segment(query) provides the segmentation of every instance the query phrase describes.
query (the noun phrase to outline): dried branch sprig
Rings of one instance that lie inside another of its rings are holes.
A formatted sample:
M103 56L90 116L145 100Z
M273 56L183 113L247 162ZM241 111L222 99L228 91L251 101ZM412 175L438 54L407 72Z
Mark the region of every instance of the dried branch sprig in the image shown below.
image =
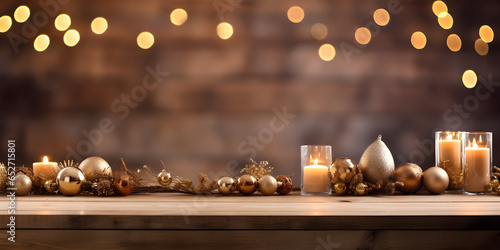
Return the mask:
M256 161L251 158L249 159L250 163L245 165L245 166L241 171L241 173L253 175L256 178L260 178L265 175L272 175L272 173L273 167L267 166L270 164L266 161L261 161L257 163Z

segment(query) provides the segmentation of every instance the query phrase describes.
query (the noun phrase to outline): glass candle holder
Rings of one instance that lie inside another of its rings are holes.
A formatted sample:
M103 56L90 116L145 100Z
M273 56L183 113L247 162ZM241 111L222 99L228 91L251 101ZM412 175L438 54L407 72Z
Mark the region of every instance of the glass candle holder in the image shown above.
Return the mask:
M435 162L436 166L443 168L447 173L449 177L449 181L448 190L459 190L463 189L464 171L464 166L463 158L465 142L465 132L455 131L457 132L443 131L439 131L435 133Z
M329 168L332 162L332 149L330 145L301 145L301 195L330 195L331 191L329 177Z
M488 192L490 188L490 179L492 167L492 132L465 132L465 140L466 144L464 158L465 158L464 177L464 190L466 194L478 194Z

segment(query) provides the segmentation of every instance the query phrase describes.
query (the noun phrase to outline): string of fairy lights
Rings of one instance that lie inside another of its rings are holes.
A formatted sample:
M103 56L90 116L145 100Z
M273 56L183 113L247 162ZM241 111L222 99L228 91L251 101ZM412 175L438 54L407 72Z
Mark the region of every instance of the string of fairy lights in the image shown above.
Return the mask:
M63 41L66 46L71 47L76 46L80 40L80 33L75 29L70 29L71 25L71 17L64 13L57 16L54 21L55 28L59 31L64 32ZM489 51L489 44L494 40L494 33L492 28L488 25L484 25L479 28L479 36L474 43L474 48L477 54L481 56L487 55ZM448 10L448 6L442 1L434 1L432 5L432 10L437 18L437 22L442 29L447 30L452 29L454 21L452 16ZM372 38L372 32L366 27L358 27L354 33L354 38L357 43L361 45L365 45L369 44ZM152 47L155 41L154 36L150 31L144 31L137 35L137 45L142 49L148 49ZM333 60L336 55L335 47L329 43L325 43L319 46L318 54L321 59L328 62ZM289 21L296 24L301 23L305 17L304 9L299 6L291 6L286 13ZM416 31L411 34L410 41L411 45L416 49L421 50L425 48L427 44L427 38L423 31ZM188 19L188 13L183 8L176 8L170 14L170 20L174 25L179 26L183 25ZM373 12L373 19L375 23L381 27L389 24L391 17L389 13L386 9L380 8ZM220 39L226 40L232 37L234 32L233 26L227 22L220 22L216 28L216 32ZM320 41L325 39L328 34L328 27L322 23L315 23L310 30L312 38ZM106 19L102 17L96 17L90 24L92 32L98 35L103 34L108 28L108 23ZM36 51L41 52L45 51L50 45L50 37L46 34L40 34L33 40L33 46ZM13 16L14 20L19 23L24 23L30 18L30 9L25 5L21 5L14 11ZM450 51L455 52L459 52L462 47L462 39L456 34L452 33L447 36L446 44ZM463 72L462 81L466 88L473 88L477 82L477 75L473 70L469 69ZM13 23L12 18L8 15L0 16L0 33L5 33L12 27Z

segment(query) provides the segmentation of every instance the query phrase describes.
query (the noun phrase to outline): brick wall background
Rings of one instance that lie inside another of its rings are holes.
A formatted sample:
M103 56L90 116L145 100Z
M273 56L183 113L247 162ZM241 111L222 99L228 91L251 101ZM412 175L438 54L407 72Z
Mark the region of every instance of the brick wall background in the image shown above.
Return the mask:
M68 147L77 151L79 156L98 155L115 164L119 157L124 157L130 167L139 167L146 163L159 171L161 159L170 170L189 178L195 178L199 171L210 172L215 179L225 172L231 175L237 174L230 162L245 163L253 147L241 144L249 141L249 136L259 138L256 160L269 160L277 175L295 173L294 182L300 183L300 166L299 147L303 144L328 144L333 146L334 157L348 156L358 161L365 148L380 134L391 150L397 164L407 161L417 162L425 168L434 165L433 131L440 128L445 130L494 131L494 149L500 145L498 112L500 103L498 87L464 118L450 112L447 120L442 117L456 105L474 105L475 90L485 91L484 86L466 89L460 80L464 71L471 68L480 76L500 83L498 38L491 43L488 55L480 57L473 49L480 25L487 24L499 33L500 1L446 1L455 23L451 30L441 30L431 9L432 1L373 1L351 0L273 1L259 0L242 2L223 14L223 19L233 25L235 32L229 40L221 40L214 31L221 20L212 1L115 0L103 1L73 1L59 4L57 13L68 13L72 19L71 28L80 31L81 41L72 49L62 43L63 33L53 27L54 16L49 17L47 24L37 27L36 34L47 33L51 39L50 47L42 53L33 50L33 37L26 37L28 44L21 44L17 54L9 40L9 32L23 36L23 24L14 23L8 32L0 35L0 115L1 161L6 161L6 140L17 139L17 163L29 165L47 155L53 160L61 161L69 155ZM401 9L401 13L392 15L389 25L381 28L368 45L361 47L347 59L341 48L342 42L356 47L354 30L372 21L372 12L378 8L387 8L390 3ZM146 97L125 116L125 111L114 112L111 104L125 94L130 95L148 73L147 66L170 73L157 88L146 92ZM275 115L273 108L282 111L285 106L288 113L296 115L282 131L269 135L269 125ZM98 145L91 144L83 132L98 129L102 120L110 121L114 131L104 133ZM332 43L338 52L332 62L323 62L316 52L322 43ZM150 50L141 50L136 43L136 36L143 31L149 31L155 35L155 43ZM168 17L174 8L184 8L190 17L183 26L173 26ZM95 35L90 29L90 22L99 15L108 19L109 29L102 35ZM288 7L300 5L305 10L305 19L299 24L291 23L286 16ZM418 29L427 35L427 46L422 50L415 50L410 43L410 35ZM324 41L317 41L310 34L311 25L322 21L330 31ZM446 48L446 36L454 32L461 37L463 45L457 54ZM0 15L11 15L23 1L4 1L0 5ZM31 8L32 14L44 11L39 2L24 1ZM500 151L496 150L494 160L500 159ZM220 0L215 3L230 3Z

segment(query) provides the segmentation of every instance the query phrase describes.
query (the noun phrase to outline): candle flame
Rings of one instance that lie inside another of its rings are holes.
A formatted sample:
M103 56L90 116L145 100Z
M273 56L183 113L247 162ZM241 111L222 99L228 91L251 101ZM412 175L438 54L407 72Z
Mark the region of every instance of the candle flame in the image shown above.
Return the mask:
M317 157L314 162L314 165L317 165L318 161Z
M474 137L472 144L471 142L470 145L471 147L476 149L477 147L478 149L478 146Z
M43 162L46 163L50 162L48 161L48 157L46 156L43 157Z
M479 138L479 142L482 142L482 138L480 134Z
M446 140L452 140L453 136L453 135L448 132L447 131L447 135Z

